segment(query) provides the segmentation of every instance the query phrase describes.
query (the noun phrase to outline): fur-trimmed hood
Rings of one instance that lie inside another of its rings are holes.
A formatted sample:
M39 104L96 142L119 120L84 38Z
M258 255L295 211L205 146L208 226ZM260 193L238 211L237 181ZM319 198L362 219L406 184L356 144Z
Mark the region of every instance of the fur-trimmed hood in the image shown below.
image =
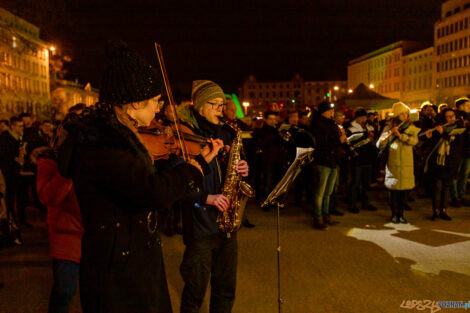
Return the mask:
M58 150L59 170L64 177L70 177L71 173L71 165L75 150L78 146L99 148L106 149L115 149L128 151L151 166L152 162L146 148L132 131L118 120L112 107L99 103L84 111L81 115L71 115L64 122L62 126L65 133L63 141Z

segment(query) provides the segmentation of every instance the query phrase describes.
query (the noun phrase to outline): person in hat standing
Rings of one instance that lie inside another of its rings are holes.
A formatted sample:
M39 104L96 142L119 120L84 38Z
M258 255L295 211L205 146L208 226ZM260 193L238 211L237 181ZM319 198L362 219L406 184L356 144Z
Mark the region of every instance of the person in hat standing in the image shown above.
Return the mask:
M340 160L341 144L347 140L346 135L340 135L339 129L334 120L334 104L329 102L321 102L318 106L318 115L316 119L312 124L311 131L316 141L316 149L314 153L314 160L315 182L313 212L314 219L313 228L321 230L327 229L328 225L333 225L337 223L331 220L329 210L329 205L330 197L333 192L336 182L338 174L338 167Z
M223 141L226 148L223 154L215 158L209 163L210 173L204 177L203 188L184 200L183 209L183 239L186 247L180 268L180 272L185 284L182 295L180 313L198 312L202 304L209 281L211 282L210 312L225 313L231 312L235 298L238 244L236 231L230 233L222 232L217 221L218 213L227 209L230 201L222 193L229 154L228 148L232 143L235 134L232 128L221 121L225 99L223 91L216 83L206 80L193 81L192 92L193 108L186 107L179 114L183 123L187 124L196 134L209 138L217 138ZM239 174L244 177L248 176L248 163L241 159L236 166Z
M82 255L80 267L80 295L83 312L167 313L172 312L164 268L160 239L158 233L157 214L185 195L202 187L202 169L218 151L214 144L215 151L204 151L204 155L163 172L153 165L151 155L141 141L136 127L149 125L160 107L161 80L154 74L152 67L122 42L108 44L107 54L111 62L102 79L98 104L84 110L81 115L66 122L57 141L59 171L63 177L72 179L82 216L84 231L82 241Z
M366 124L367 122L367 113L365 109L360 109L355 112L355 119L352 121L347 133L350 139L350 144L353 146L358 145L354 150L357 153L351 157L351 177L348 186L348 199L349 211L352 213L359 213L359 209L356 205L358 195L362 193L362 208L368 210L378 210L370 204L369 192L373 174L373 166L375 163L377 156L376 148L373 143L374 141L373 132L369 132Z
M379 139L376 144L380 150L387 149L389 154L386 164L386 170L384 183L390 194L390 203L392 214L391 222L396 224L401 223L407 224L407 221L404 216L404 210L407 205L409 193L415 186L413 148L418 142L418 133L420 129L416 127L411 123L407 123L409 116L410 110L408 106L401 102L393 103L392 109L393 117L392 124L385 127Z

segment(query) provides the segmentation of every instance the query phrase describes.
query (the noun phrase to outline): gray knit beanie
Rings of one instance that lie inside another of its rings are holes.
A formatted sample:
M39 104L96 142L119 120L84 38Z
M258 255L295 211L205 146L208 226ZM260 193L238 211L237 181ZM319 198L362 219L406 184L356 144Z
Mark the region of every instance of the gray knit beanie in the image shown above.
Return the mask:
M218 98L222 98L225 104L225 96L223 91L221 87L215 83L211 81L207 80L197 80L193 81L192 88L192 92L191 96L194 106L195 110L198 111L203 105L205 103L213 99Z

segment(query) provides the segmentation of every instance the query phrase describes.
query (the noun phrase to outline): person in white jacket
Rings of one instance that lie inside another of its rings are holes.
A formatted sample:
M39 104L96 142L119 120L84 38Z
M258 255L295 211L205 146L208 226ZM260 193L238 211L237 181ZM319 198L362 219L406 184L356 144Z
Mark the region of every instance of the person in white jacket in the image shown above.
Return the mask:
M386 165L385 185L390 192L390 202L392 214L392 223L408 223L404 217L403 212L409 195L409 191L415 187L415 181L413 163L413 146L418 143L418 133L420 129L416 127L408 120L410 110L408 106L401 102L396 102L392 108L393 117L392 125L385 127L377 143L377 147L381 150L388 149L388 159Z

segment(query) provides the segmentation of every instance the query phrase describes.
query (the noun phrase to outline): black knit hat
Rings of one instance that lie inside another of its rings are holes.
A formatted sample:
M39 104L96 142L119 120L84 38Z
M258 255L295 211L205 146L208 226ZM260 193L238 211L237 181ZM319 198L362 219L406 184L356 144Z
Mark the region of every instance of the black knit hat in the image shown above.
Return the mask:
M355 118L361 117L362 116L367 116L367 111L364 109L358 109L355 113Z
M120 105L129 103L142 101L153 98L162 92L162 83L160 78L155 73L152 67L146 62L139 55L128 48L127 44L121 41L108 42L106 49L106 54L111 62L101 79L101 86L100 90L99 101L113 105Z
M318 105L318 112L321 114L329 110L334 110L334 104L326 101L324 101L319 104Z

